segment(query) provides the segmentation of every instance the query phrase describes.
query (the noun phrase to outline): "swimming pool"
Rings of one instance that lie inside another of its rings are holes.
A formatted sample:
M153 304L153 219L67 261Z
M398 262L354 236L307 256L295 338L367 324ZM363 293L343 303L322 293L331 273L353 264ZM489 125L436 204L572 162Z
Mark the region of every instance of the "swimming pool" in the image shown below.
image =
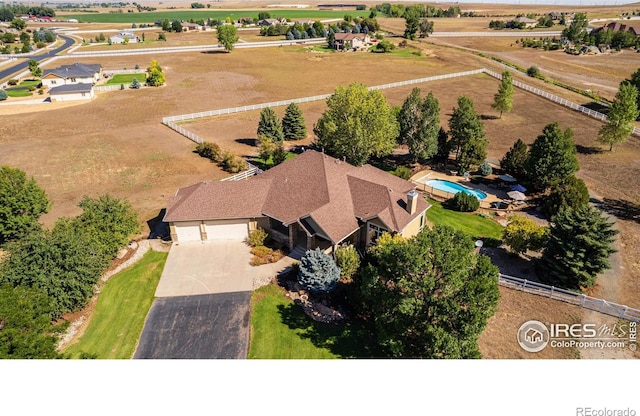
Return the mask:
M451 182L450 181L433 179L425 182L426 185L434 188L438 190L446 192L455 194L461 191L475 196L481 200L485 199L487 196L484 192L467 188L462 186L457 183Z

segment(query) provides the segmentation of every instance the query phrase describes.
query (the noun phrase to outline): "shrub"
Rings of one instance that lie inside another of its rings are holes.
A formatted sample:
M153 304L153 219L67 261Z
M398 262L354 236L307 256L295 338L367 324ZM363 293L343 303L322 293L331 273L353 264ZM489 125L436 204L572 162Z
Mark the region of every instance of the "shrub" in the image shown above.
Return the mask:
M336 264L341 270L341 275L345 280L350 281L355 273L358 271L360 264L360 258L354 246L350 245L343 245L338 247L335 252Z
M18 84L19 81L16 79L11 79L8 81L8 85L14 86Z
M473 212L478 209L480 204L478 199L474 196L465 192L459 192L452 198L448 199L445 203L446 207L453 210L463 212Z
M548 236L548 228L546 227L537 225L534 221L528 218L516 215L509 220L507 227L503 231L503 237L504 243L508 245L512 252L520 254L524 253L528 250L538 251L542 249L546 243Z
M263 246L256 246L251 249L251 251L254 256L250 263L253 266L257 266L267 264L274 263L280 260L284 255L283 251L278 250L274 250L270 248Z
M221 167L226 171L232 173L237 173L246 169L246 162L241 158L232 153L227 151L223 153L222 160L220 163Z
M36 90L36 87L32 85L28 87L28 91L32 92Z
M399 166L392 172L394 175L406 180L408 180L411 176L411 169L407 168L409 167Z
M43 95L44 93L44 91L41 87L38 91L39 96L40 95Z
M196 152L201 156L209 159L217 163L222 162L222 151L219 145L212 143L208 142L204 142L196 145Z
M0 101L3 101L7 99L8 97L7 93L3 90L0 90Z
M542 204L542 209L548 218L551 218L559 212L561 208L569 207L575 209L582 207L588 204L589 200L589 192L583 180L571 175L562 182L552 185L550 194L544 200Z
M536 66L532 66L528 68L526 72L528 76L537 78L541 76L540 71L538 67Z
M492 174L493 172L493 170L491 166L488 162L484 162L480 167L480 171L483 176L487 176Z
M300 264L300 269L298 275L298 281L301 286L313 294L327 293L331 291L335 288L340 277L340 269L335 263L331 257L318 248L314 250L308 250L301 259Z
M267 232L262 228L258 228L250 232L248 237L246 241L248 245L252 247L263 246L265 241L268 236Z
M120 86L120 90L124 90L125 88L124 84L121 84Z

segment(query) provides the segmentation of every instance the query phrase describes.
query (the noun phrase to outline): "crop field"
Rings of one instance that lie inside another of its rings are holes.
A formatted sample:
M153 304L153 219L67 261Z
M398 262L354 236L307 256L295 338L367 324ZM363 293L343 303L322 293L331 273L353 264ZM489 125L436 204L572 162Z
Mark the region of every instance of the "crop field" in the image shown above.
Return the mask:
M166 73L167 85L159 88L102 92L92 101L71 106L52 104L33 107L30 113L14 114L10 107L0 106L3 121L0 125L0 163L22 168L43 187L53 202L51 212L42 219L48 227L59 217L79 214L77 204L83 195L96 196L107 192L130 200L145 222L155 217L178 188L205 180L215 180L227 176L217 166L193 153L195 144L161 124L161 117L165 116L330 93L338 86L356 82L374 85L485 67L500 71L501 67L489 60L454 49L422 42L413 44L423 52L423 57L406 57L390 54L356 53L321 53L302 47L243 49L229 53L201 53L161 54L156 57ZM466 93L472 99L479 114L483 115L489 146L489 159L500 159L517 138L530 144L546 124L557 120L563 128L572 128L578 149L581 169L579 173L594 194L607 199L609 209L619 215L621 266L614 287L596 287L591 294L636 307L640 306L640 264L637 259L640 243L640 140L635 137L605 153L595 142L600 122L516 89L513 111L499 119L491 104L499 82L485 74L417 85L425 94L431 90L440 101L441 125L446 126L457 97ZM216 118L202 119L187 123L184 127L241 155L256 154L255 140L258 115L258 111ZM504 326L523 322L525 315L515 314L516 306L541 305L539 297L516 294L502 296L513 305L491 319L487 332L495 334ZM106 68L146 67L152 56L125 56L82 59L83 64L100 63ZM311 144L313 125L325 109L323 101L302 105L310 136L299 145ZM412 86L383 91L391 104L399 105L410 92ZM520 77L530 83L584 104L584 97L544 85L536 80ZM481 341L481 348L493 348L490 340ZM58 59L56 65L74 62L68 59ZM280 116L285 112L282 106L276 110Z
M93 13L71 14L59 13L58 18L63 19L76 19L80 22L113 23L152 23L160 19L196 20L203 19L224 20L229 16L233 21L243 17L257 18L260 10L224 10L203 9L199 10L160 11L136 13ZM368 15L367 11L357 11L306 10L270 10L271 15L275 17L282 17L290 19L302 19L306 18L311 19L316 18L320 19L343 18L345 14L350 14L355 17L361 15Z

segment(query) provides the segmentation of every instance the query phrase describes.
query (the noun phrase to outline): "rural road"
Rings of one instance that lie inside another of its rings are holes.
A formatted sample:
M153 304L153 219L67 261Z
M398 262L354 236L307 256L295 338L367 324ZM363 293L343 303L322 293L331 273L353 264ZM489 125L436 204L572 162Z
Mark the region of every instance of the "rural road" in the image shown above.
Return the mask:
M60 52L68 48L74 44L75 40L70 37L62 35L57 35L64 40L64 44L61 46L44 53L37 55L28 57L38 62L39 62L45 59L51 58L55 56ZM4 79L17 72L24 70L28 68L28 61L25 61L12 66L4 70L0 71L0 80ZM16 57L20 57L18 54Z

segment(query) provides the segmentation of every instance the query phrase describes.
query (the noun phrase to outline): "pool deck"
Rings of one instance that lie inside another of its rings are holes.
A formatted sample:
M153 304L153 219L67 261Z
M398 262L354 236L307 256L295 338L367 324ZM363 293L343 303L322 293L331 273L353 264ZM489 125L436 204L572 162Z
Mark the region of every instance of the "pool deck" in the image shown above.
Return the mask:
M455 176L432 170L424 170L417 173L410 178L411 181L417 184L417 189L422 190L419 184L425 184L426 181L435 179L444 180L457 183L468 188L484 192L488 196L480 201L490 204L494 202L511 202L505 190L495 189L482 184L472 184L470 180L468 182L463 176Z

